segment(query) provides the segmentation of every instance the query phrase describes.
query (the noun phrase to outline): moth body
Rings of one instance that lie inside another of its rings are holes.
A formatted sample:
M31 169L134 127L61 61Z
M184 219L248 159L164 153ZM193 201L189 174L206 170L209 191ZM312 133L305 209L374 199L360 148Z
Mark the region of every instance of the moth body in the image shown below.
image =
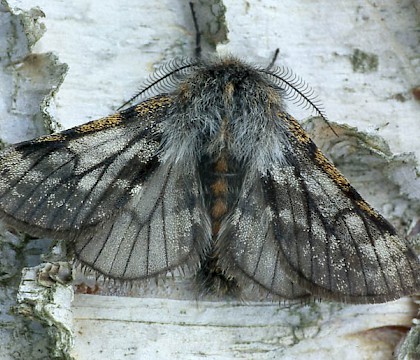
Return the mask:
M0 217L9 224L33 235L65 239L79 262L106 277L122 281L140 281L163 275L174 269L187 266L198 271L204 285L214 290L233 289L238 293L250 283L277 297L291 299L311 296L349 302L382 302L418 292L420 288L420 264L417 257L388 221L367 203L317 147L295 119L285 111L284 98L296 97L322 114L303 83L281 68L257 68L232 58L207 61L176 61L148 87L170 84L166 90L116 114L55 134L14 145L0 153Z

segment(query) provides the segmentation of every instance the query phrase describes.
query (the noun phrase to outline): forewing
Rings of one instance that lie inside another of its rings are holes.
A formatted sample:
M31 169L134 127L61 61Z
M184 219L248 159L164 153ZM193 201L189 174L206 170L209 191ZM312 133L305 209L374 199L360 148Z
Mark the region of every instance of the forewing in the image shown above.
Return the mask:
M175 268L184 266L197 267L201 257L210 243L210 228L209 221L203 210L201 191L195 171L179 163L170 162L160 166L147 181L144 185L138 187L133 197L113 219L97 226L88 233L80 233L75 240L75 249L76 257L84 264L111 278L123 280L139 280L161 274Z
M390 224L366 203L348 182L324 156L292 118L284 117L291 130L290 143L292 150L286 155L289 166L279 162L271 167L263 178L264 184L263 188L264 196L273 216L272 221L279 259L282 266L291 279L316 296L352 302L384 302L417 292L420 288L420 273L419 260Z
M292 282L283 269L281 249L275 236L275 227L273 222L275 215L264 195L261 179L257 174L249 174L245 179L238 203L231 216L227 218L222 226L219 238L216 245L218 250L220 266L229 274L235 277L239 283L245 284L251 281L259 285L270 293L284 298L293 299L308 296L308 292L298 285Z
M15 226L32 234L45 236L61 234L61 237L68 238L79 229L96 225L101 220L111 216L131 199L133 193L159 165L156 153L159 147L163 116L172 101L170 97L160 96L151 99L115 115L85 124L61 133L44 137L12 146L0 154L0 217Z

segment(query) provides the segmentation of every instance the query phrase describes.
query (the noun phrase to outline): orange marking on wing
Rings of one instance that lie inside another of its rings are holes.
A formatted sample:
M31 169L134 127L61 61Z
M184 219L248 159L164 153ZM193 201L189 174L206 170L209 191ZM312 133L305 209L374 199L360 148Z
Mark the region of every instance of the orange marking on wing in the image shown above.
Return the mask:
M348 191L350 188L350 184L348 181L338 170L323 154L319 149L316 149L316 151L314 155L314 158L317 163L332 179L339 187L345 191Z
M160 108L162 108L172 103L173 101L174 100L170 97L162 96L160 97L152 98L137 105L136 105L135 109L136 113L140 116L145 116L149 114L153 114L154 112Z
M298 121L289 115L285 113L279 113L278 115L282 120L286 122L289 127L290 130L298 141L303 144L307 144L311 142L311 140L309 136L304 130L298 122Z
M102 118L98 120L87 123L75 128L76 131L80 133L87 133L96 131L116 126L122 122L124 118L118 113L108 117Z
M62 134L51 134L53 135L49 135L41 137L35 140L33 140L37 143L47 142L62 141L66 140L66 136Z
M367 212L368 214L377 218L380 218L380 216L365 200L361 199L362 200L357 200L356 203L362 211Z

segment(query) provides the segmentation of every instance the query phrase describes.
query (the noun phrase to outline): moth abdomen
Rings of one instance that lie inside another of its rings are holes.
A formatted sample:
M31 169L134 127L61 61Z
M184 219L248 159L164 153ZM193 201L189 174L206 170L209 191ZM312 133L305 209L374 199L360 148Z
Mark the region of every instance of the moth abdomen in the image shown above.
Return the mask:
M211 241L209 251L204 255L196 278L199 288L199 293L205 293L224 294L236 296L239 291L239 287L237 281L232 277L227 275L225 271L219 264L219 257L218 240L222 224L233 210L234 206L238 199L242 180L242 175L236 162L229 156L228 152L222 150L216 158L206 156L202 158L199 164L201 184L203 188L203 192L206 210L209 215L211 224Z

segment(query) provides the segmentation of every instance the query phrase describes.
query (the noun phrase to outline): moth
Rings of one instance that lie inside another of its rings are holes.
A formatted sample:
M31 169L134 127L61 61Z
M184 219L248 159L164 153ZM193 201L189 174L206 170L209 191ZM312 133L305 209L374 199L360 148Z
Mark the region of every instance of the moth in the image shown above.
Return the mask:
M215 276L237 287L251 283L278 297L290 299L312 296L319 298L356 303L384 302L419 292L419 259L390 224L366 202L316 146L295 119L285 111L284 99L291 96L318 109L303 85L280 67L267 68L252 66L232 57L222 59L174 61L152 79L144 91L158 89L158 94L151 95L137 104L115 114L62 132L12 146L0 153L0 216L7 223L34 236L43 236L66 240L79 263L109 278L124 281L139 281L163 275L177 268L186 266L196 269L208 278Z

